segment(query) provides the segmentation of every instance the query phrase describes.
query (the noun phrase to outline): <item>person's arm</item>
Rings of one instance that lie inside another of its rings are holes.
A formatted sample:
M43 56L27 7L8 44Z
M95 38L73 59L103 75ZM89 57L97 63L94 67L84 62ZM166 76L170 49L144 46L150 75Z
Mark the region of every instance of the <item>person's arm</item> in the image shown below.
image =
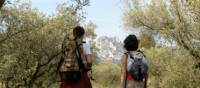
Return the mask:
M86 57L87 61L87 65L88 69L91 69L93 61L92 54L90 47L91 46L87 43L85 44L84 45L84 50Z
M125 84L126 73L125 66L126 58L125 53L123 56L122 54L121 61L121 81L120 85L121 83L121 88L124 88Z
M88 54L86 55L87 61L88 69L91 69L93 61L92 56L92 54Z

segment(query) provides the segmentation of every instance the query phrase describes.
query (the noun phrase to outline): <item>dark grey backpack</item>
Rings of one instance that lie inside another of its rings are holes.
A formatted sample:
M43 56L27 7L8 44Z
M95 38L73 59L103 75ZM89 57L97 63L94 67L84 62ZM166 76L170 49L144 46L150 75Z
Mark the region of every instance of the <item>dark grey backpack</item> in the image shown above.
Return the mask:
M127 53L128 57L127 62L127 72L131 74L134 78L134 80L139 81L143 80L147 75L148 67L147 60L146 62L145 55L143 54L144 53L138 52L135 54Z

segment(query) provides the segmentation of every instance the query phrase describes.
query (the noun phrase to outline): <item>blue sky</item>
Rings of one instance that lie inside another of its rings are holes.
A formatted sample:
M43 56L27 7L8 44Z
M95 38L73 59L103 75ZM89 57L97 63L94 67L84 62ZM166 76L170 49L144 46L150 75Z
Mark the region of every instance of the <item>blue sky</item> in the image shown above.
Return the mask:
M123 7L122 0L90 0L90 6L89 6L84 9L87 14L86 15L88 21L90 20L96 24L97 25L97 29L95 31L98 36L104 36L115 37L120 40L122 41L125 37L127 35L125 31L123 29L122 21ZM69 0L31 0L32 4L32 5L34 8L38 8L41 11L48 14L53 14L51 13L55 12L55 11L57 4L64 2L71 1Z

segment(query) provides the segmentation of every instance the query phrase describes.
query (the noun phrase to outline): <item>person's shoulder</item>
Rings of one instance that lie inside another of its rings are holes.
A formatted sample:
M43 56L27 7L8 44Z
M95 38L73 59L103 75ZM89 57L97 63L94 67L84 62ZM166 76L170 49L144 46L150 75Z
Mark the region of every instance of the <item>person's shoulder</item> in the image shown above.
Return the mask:
M74 38L72 38L68 36L67 36L64 38L64 42L75 42Z
M139 49L139 50L136 51L143 54L144 54L144 51L143 51Z
M122 52L121 59L125 60L123 59L126 59L128 56L128 52L124 52L123 54Z
M90 47L90 43L86 42L82 42L83 46L86 47Z
M147 56L145 54L144 51L140 50L137 50L137 53L145 57Z
M74 49L76 46L76 41L73 39L69 37L67 37L64 39L63 46L67 47L71 49Z
M140 50L136 51L141 54L140 55L143 57L142 61L146 63L147 65L148 63L147 58L145 54L144 55L144 51Z

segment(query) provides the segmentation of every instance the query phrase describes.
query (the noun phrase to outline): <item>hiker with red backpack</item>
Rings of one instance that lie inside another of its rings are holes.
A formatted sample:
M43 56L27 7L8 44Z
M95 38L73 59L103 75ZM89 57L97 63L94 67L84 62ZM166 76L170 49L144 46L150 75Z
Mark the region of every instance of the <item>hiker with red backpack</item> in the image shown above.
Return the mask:
M59 75L60 73L61 83L60 88L92 88L91 81L90 83L90 78L89 78L87 73L91 70L92 62L92 58L90 48L88 44L84 44L83 39L84 39L85 31L83 28L83 27L78 26L73 29L73 36L71 37L66 37L62 45L62 53L60 62L58 67Z
M122 55L121 62L121 88L147 88L148 69L148 66L146 58L144 54L139 50L138 49L139 41L135 35L129 35L124 41L124 47L126 50L126 52Z

